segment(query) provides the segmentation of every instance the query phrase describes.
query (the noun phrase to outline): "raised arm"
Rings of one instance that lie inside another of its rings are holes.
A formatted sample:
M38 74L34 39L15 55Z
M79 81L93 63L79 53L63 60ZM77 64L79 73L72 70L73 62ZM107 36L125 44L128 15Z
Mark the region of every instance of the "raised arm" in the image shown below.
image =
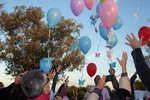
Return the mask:
M136 70L141 80L144 84L147 90L150 92L150 69L149 69L147 64L146 63L143 55L141 50L142 44L142 39L144 38L142 38L139 40L136 39L133 33L131 33L131 36L129 35L126 36L126 38L128 42L129 43L125 43L128 45L133 49L132 54L132 55L134 62Z

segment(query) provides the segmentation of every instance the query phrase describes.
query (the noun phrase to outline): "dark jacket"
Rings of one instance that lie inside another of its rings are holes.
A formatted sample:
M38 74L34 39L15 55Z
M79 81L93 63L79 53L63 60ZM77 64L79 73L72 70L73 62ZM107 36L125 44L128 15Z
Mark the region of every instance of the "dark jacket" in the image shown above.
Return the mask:
M150 92L150 69L149 69L147 64L146 63L141 50L140 48L136 48L138 49L134 49L132 52L132 55L135 65L136 70L138 74L138 75L143 83L144 83L145 88Z

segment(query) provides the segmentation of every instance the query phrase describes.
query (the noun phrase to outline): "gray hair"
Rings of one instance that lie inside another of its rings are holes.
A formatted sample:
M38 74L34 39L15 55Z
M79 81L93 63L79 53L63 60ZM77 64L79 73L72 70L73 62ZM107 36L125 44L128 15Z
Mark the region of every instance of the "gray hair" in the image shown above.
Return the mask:
M23 90L25 94L28 98L35 98L42 94L43 93L43 89L46 83L47 79L46 75L43 71L39 70L35 70L28 72L23 78L21 85Z

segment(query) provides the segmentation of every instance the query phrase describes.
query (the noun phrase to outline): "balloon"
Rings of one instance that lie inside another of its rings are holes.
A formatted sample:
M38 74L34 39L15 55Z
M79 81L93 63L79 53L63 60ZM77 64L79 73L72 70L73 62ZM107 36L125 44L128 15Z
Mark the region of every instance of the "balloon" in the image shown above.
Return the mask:
M70 3L71 9L72 11L75 16L77 16L83 11L84 5L84 1L82 0L71 0L71 5Z
M108 30L107 29L103 24L101 27L100 25L99 31L100 35L104 40L108 40L108 36L107 38Z
M113 24L113 29L116 30L120 29L122 27L123 23L123 19L119 16L118 17L114 25Z
M102 22L106 27L108 29L110 29L114 24L115 23L118 16L118 7L116 3L115 4L113 0L106 0L101 4L100 8L99 13L100 18Z
M84 0L85 5L90 11L93 7L95 2L95 0Z
M96 7L96 12L98 15L100 7L100 3L98 3Z
M117 4L119 4L119 0L115 0L113 1Z
M141 38L143 35L143 38L142 45L146 44L146 43L150 38L150 27L144 26L143 26L139 29L138 33L138 37Z
M43 71L47 74L48 74L52 67L52 61L51 63L52 59L53 58L44 58L40 60L40 69Z
M111 48L115 47L118 41L118 40L115 34L114 34L110 37L109 38L109 45Z
M104 25L103 24L101 21L99 24L99 29L100 27L100 26Z
M47 17L48 25L49 28L52 28L61 21L61 11L60 13L59 9L55 8L51 8L47 13Z
M97 70L97 68L95 64L93 63L89 63L87 67L87 72L90 77L93 77L95 74Z
M85 36L79 39L79 46L81 51L85 54L88 54L86 53L90 50L91 46L91 40L86 36Z

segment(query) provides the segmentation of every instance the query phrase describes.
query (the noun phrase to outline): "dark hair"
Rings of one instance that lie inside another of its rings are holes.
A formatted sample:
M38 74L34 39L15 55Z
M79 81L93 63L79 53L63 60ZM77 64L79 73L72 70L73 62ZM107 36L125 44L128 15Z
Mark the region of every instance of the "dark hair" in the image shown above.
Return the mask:
M95 85L97 85L99 80L98 81L98 77L100 77L100 75L96 75L94 79Z
M23 91L21 87L21 84L17 84L19 85L14 85L11 91L10 92L9 100L27 100L27 98Z
M116 93L112 96L111 100L132 100L131 96L129 91L125 89L118 89L114 92Z
M0 84L0 88L4 88L4 85L1 81Z
M57 94L58 95L61 91L65 84L62 84L59 88Z

